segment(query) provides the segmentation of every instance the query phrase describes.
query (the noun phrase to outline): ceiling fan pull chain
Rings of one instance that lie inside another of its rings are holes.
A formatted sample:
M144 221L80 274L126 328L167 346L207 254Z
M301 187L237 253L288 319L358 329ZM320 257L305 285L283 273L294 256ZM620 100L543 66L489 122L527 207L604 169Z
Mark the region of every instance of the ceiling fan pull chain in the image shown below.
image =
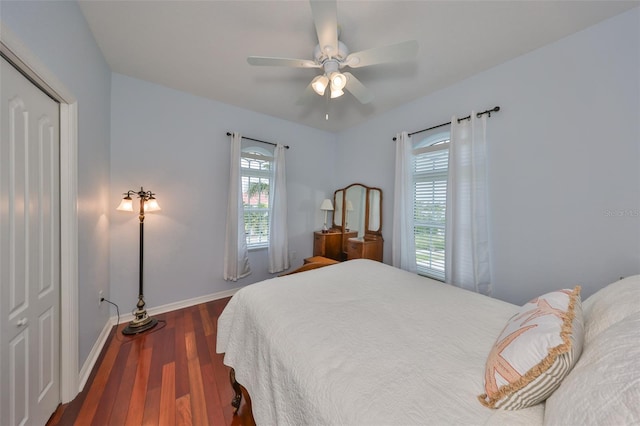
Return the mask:
M329 104L330 94L327 92L325 96L325 112L326 110L325 116L325 120L328 121L329 119L329 110L328 112Z

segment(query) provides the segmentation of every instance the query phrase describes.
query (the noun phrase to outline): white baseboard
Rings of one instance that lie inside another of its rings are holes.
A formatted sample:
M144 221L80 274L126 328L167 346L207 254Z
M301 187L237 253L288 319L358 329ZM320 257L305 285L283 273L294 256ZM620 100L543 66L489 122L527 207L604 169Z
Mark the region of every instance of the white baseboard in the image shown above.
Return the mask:
M172 303L160 306L159 307L147 308L147 312L149 316L152 316L180 309L203 303L206 303L211 301L233 296L240 288L236 288L212 294L198 297L182 301ZM129 322L134 319L134 314L130 312L120 316L120 324L127 322ZM117 324L117 317L111 317L111 324Z
M78 386L78 393L82 392L86 383L101 352L105 344L113 326L113 321L109 319L102 330L90 352L79 373Z
M118 316L112 316L108 320L95 343L79 373L79 393L83 390L103 348L111 331L113 326L118 324ZM188 307L199 304L208 302L233 296L240 288L236 288L187 300L176 302L153 308L146 310L150 316L156 315ZM120 317L120 323L128 322L134 319L133 314L129 313Z

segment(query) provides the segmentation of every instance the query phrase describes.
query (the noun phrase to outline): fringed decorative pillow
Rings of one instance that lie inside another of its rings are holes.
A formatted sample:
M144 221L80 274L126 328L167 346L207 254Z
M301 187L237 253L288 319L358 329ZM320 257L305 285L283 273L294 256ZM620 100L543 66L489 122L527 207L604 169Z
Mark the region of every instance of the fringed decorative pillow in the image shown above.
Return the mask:
M487 360L485 374L485 393L477 397L486 407L513 410L529 407L541 402L551 395L571 369L582 351L583 333L583 322L580 295L580 287L576 286L573 290L566 289L548 293L532 300L521 307L518 313L511 318L499 336L491 351Z

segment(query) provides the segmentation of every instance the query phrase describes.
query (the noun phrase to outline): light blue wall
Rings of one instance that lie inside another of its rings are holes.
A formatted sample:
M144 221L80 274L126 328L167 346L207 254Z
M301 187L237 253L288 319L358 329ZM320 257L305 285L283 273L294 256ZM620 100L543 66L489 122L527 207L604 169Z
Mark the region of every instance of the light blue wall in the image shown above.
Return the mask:
M545 291L581 283L584 297L621 276L640 273L640 9L635 9L489 70L462 82L380 116L338 135L339 184L359 181L384 189L384 213L385 261L390 262L393 192L394 144L391 139L400 130L414 131L450 120L452 114L467 115L473 109L479 111L499 104L503 109L488 120L490 198L492 247L495 297L520 304Z
M146 219L145 290L150 307L216 292L269 277L263 251L250 254L255 273L236 284L222 281L223 244L229 147L226 130L236 130L250 136L292 145L287 153L290 230L290 249L296 253L295 265L312 252L312 231L320 228L323 220L318 205L336 188L356 181L383 188L385 260L390 260L393 188L394 146L391 138L400 130L415 130L451 119L450 115L499 105L504 109L489 120L492 243L495 296L518 304L543 291L581 283L587 294L620 276L640 272L640 83L640 12L637 8L572 36L335 135L211 101L110 72L75 2L1 1L0 18L79 99L79 230L80 366L84 362L106 320L109 308L96 306L97 291L103 289L125 312L132 308L137 294L137 219L114 211L120 192L142 185L157 192L163 211Z
M226 131L237 131L246 136L289 145L286 155L289 247L292 254L292 267L300 266L304 258L312 255L313 231L322 228L323 217L319 207L322 200L330 195L335 185L335 136L329 133L259 114L114 73L112 79L111 205L115 208L120 200L120 193L142 186L157 193L157 198L163 210L145 218L145 300L150 307L163 305L230 289L272 277L267 271L266 249L250 252L251 275L235 283L223 281L224 242L229 168L230 140ZM137 300L138 268L138 215L116 212L111 216L111 295L123 312L132 310Z
M79 365L82 366L109 317L109 308L105 305L98 310L98 292L103 289L105 297L109 297L109 234L110 192L109 183L110 161L110 95L111 73L76 2L66 1L4 1L0 1L0 19L77 98L79 123L78 134L78 185L79 315Z

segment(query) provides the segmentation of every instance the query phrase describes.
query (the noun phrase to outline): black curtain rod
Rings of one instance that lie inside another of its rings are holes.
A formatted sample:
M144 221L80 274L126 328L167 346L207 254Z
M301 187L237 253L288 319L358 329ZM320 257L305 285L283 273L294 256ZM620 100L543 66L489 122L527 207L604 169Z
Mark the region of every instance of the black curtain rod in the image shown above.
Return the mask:
M240 137L243 139L244 139L262 143L265 143L273 146L277 146L277 144L275 143L264 141L248 137L242 136ZM226 134L227 136L231 136L232 134L231 132L227 132ZM283 146L287 149L291 148L287 145L285 145Z
M410 136L423 132L439 128L451 124L451 122L447 122L441 124L424 129L407 134ZM496 112L500 111L500 106L495 107L476 114L478 118L485 114L487 114L490 118L492 112ZM470 114L469 116L458 119L457 121L460 122L471 118ZM393 141L395 141L398 139L395 137L393 137Z

